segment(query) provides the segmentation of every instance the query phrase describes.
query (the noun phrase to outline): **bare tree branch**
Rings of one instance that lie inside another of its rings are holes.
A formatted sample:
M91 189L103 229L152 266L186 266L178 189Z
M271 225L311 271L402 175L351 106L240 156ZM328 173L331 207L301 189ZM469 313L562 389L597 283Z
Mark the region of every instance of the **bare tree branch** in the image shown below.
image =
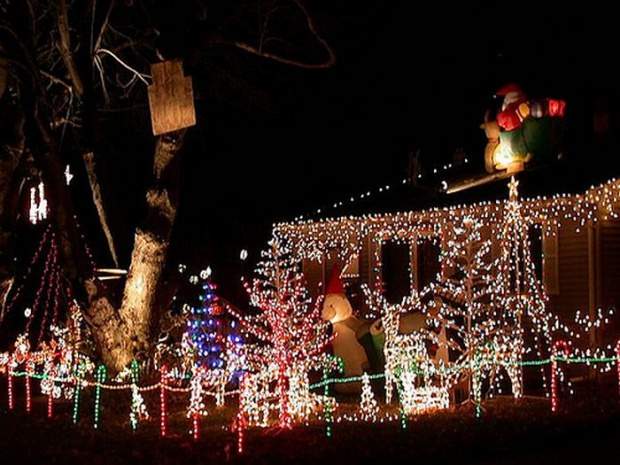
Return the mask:
M47 78L51 81L64 87L69 93L73 93L73 88L68 83L61 79L43 70L40 70L41 75L42 75Z
M299 9L305 16L308 29L327 54L327 58L323 62L317 63L310 63L290 58L288 58L262 50L260 43L258 48L245 42L237 41L216 40L211 43L218 44L231 45L248 53L267 59L291 66L307 69L326 69L334 66L336 62L336 56L333 50L327 41L317 30L313 18L300 0L292 0L297 5Z
M95 204L101 225L108 244L108 247L114 263L117 268L119 265L117 255L112 234L111 233L103 204L103 199L100 186L96 175L94 154L91 152L83 154L83 158L88 177L93 199L93 203Z
M57 18L60 39L59 48L63 61L73 84L75 94L81 97L84 92L84 87L73 58L70 43L70 32L66 0L58 0L58 20Z
M101 45L103 37L108 26L111 13L115 5L115 0L112 0L110 3L107 11L99 33L93 49L93 54L96 54Z
M151 78L151 76L147 74L141 73L130 66L120 59L117 55L110 51L104 48L100 48L97 53L104 53L110 56L116 60L120 64L125 68L131 72L146 85L149 85L148 81L144 77Z
M265 18L261 25L259 39L259 45L258 50L262 53L265 40L264 41L272 16L282 7L276 6L269 11L265 16Z

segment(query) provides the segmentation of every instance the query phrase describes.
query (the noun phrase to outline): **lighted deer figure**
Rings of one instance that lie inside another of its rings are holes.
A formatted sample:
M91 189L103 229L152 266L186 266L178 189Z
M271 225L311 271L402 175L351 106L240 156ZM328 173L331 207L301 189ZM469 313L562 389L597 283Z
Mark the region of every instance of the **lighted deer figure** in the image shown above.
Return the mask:
M376 332L383 330L385 340L383 350L385 361L385 388L386 404L391 402L393 390L393 385L397 383L397 373L408 371L428 358L423 332L425 328L425 317L421 314L408 315L409 319L413 318L412 325L413 332L409 334L400 333L401 319L401 314L409 310L420 308L419 297L416 293L406 297L399 303L393 304L388 303L381 293L370 291L367 286L362 286L370 307L379 311L381 318L372 325Z

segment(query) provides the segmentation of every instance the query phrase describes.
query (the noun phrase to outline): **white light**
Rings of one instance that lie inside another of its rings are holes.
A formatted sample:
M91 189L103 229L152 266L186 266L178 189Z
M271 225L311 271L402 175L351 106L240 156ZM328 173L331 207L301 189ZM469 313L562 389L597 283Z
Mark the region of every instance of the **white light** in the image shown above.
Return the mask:
M248 258L248 251L246 249L242 249L240 253L240 258L243 262L244 261Z
M45 195L44 185L41 181L37 187L31 187L30 192L30 196L29 219L32 224L36 224L47 218L47 201Z
M71 182L74 177L70 170L70 165L68 164L67 163L64 173L66 181L66 185L69 186Z
M200 273L200 277L203 279L208 279L212 274L212 269L209 265L206 269L201 271Z

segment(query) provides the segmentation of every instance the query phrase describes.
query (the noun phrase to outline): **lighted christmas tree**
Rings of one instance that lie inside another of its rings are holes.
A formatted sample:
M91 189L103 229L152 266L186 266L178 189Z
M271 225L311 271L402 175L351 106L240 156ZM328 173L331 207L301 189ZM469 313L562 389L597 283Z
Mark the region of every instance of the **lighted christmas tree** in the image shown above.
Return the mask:
M359 411L359 418L364 421L375 422L379 411L379 407L374 395L368 374L364 373L362 377L362 390Z
M184 362L184 366L189 366L188 371L191 375L192 391L195 397L191 403L195 406L202 400L198 398L204 387L215 393L216 405L220 406L224 405L224 397L226 386L229 382L234 381L238 373L245 368L242 350L243 340L238 331L238 323L226 312L226 308L216 293L217 286L211 281L211 269L207 268L201 272L199 276L194 275L189 278L191 283L200 287L201 294L196 305L187 304L183 305L183 311L186 317L186 329L183 339L182 350L184 357L189 362Z
M281 427L290 427L297 412L308 412L305 407L293 404L293 398L305 403L314 401L315 397L308 392L307 373L312 368L320 369L320 363L326 359L325 350L330 340L328 333L328 323L321 320L319 302L313 303L309 296L297 263L292 261L286 245L275 239L270 244L271 248L263 253L263 259L257 269L258 277L246 285L251 304L259 310L259 314L243 316L240 322L243 328L256 343L248 346L247 356L250 367L257 371L271 371L277 383L276 393L277 399L278 422Z
M200 298L200 304L196 306L189 306L189 313L187 321L187 335L196 354L196 365L209 369L224 368L224 353L226 338L224 331L224 324L222 320L223 308L216 293L216 286L211 282L210 272L204 271L201 273L202 285L202 294Z
M534 219L524 216L518 194L518 183L513 177L509 185L509 200L505 205L504 218L500 234L501 254L499 261L498 285L503 303L516 317L520 318L527 315L537 320L545 320L547 316L545 311L547 298L536 274L536 270L531 255L530 227L536 223Z
M518 193L518 183L513 176L509 185L509 199L506 203L500 235L501 252L498 262L497 290L495 298L499 307L503 309L502 323L511 330L506 335L506 342L513 350L504 354L504 360L501 360L511 379L513 394L517 397L522 396L522 380L520 364L525 348L523 322L527 317L530 330L536 333L536 341L540 336L547 346L551 346L551 320L546 308L547 297L537 276L531 253L530 227L536 222L524 215Z

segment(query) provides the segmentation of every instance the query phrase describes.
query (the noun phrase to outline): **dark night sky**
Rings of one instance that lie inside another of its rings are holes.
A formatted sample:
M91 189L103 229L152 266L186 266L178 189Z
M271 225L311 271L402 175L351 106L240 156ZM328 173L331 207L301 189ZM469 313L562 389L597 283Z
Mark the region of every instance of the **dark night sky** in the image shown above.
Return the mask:
M240 269L239 250L246 246L254 256L267 241L271 222L293 217L349 195L403 178L410 149L421 148L424 164L442 163L460 146L480 164L485 140L479 125L495 90L509 81L519 82L530 94L563 97L569 102L570 139L575 157L586 142L591 118L591 100L601 93L614 104L617 96L613 15L601 10L586 14L565 2L551 6L516 4L466 2L457 8L444 1L421 5L410 1L329 2L316 0L308 3L322 32L334 48L339 61L333 69L310 71L294 69L255 58L231 49L215 54L195 50L191 45L204 25L191 23L194 1L178 2L153 13L161 22L162 42L186 59L186 71L193 76L199 124L191 130L185 151L184 189L172 254L174 260L213 264L225 295L234 295ZM133 228L140 213L151 154L147 115L137 112L124 122L124 129L119 132L116 114L108 119L114 135L102 142L106 152L102 165L109 202L124 205L112 211L112 224L127 261ZM129 168L120 165L130 159Z

